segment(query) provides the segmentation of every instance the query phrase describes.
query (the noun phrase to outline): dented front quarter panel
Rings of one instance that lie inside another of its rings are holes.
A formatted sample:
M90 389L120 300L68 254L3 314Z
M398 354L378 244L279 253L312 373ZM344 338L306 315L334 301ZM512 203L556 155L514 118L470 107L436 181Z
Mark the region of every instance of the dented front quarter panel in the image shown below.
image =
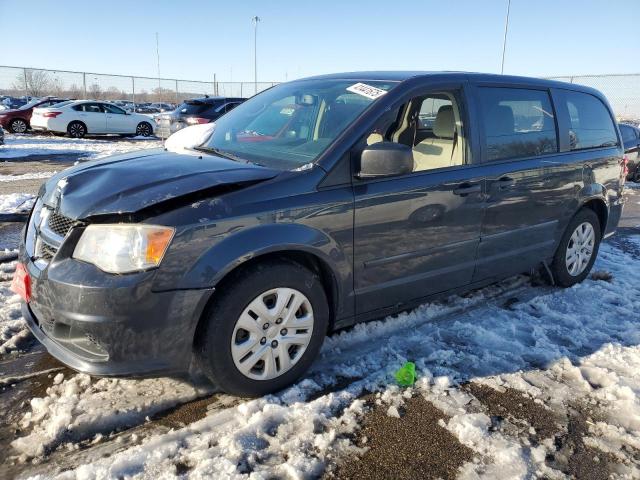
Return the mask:
M214 288L227 273L252 258L269 253L289 251L306 252L321 260L332 271L337 287L339 312L335 315L339 318L353 314L353 280L352 276L353 256L352 224L353 220L353 194L349 184L320 191L315 188L325 173L320 167L302 172L286 172L274 179L217 197L201 200L161 214L147 220L152 223L177 225L176 234L155 277L154 290Z

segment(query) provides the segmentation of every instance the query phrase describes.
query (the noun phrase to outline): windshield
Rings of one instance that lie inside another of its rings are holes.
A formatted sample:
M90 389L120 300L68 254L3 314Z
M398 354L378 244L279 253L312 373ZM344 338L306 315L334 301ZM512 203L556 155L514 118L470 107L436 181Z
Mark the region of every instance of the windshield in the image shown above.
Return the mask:
M294 169L314 161L350 123L354 121L371 103L395 86L396 82L367 81L362 83L352 80L323 79L299 81L278 85L250 99L219 119L211 136L201 148L269 167L287 170Z

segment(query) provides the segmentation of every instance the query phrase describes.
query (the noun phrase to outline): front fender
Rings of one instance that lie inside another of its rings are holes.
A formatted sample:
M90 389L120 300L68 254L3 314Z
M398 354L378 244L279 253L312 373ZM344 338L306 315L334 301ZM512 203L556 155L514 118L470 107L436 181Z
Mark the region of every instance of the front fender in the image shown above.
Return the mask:
M352 294L352 267L350 258L334 239L321 230L302 224L292 223L259 225L243 229L227 235L208 249L191 265L173 288L186 289L214 288L229 272L251 259L267 254L279 252L295 252L312 254L330 270L335 281L338 309L342 314L349 311L347 298Z
M335 241L321 231L301 224L268 224L242 230L226 237L203 254L187 273L183 277L181 288L207 288L214 287L227 273L248 260L264 254L282 251L297 251L313 254L328 265L337 277L350 273L351 269L347 262L347 258Z

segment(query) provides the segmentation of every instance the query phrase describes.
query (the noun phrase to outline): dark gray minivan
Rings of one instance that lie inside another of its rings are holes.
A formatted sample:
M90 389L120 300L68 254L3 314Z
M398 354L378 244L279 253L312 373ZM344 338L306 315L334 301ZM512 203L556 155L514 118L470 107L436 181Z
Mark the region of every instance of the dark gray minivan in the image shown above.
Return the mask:
M622 211L626 164L620 135L607 100L596 90L575 85L529 78L465 73L372 72L327 75L281 84L255 96L219 119L205 143L185 152L146 150L81 164L55 175L42 188L27 225L13 286L24 297L23 313L32 331L50 353L74 369L98 375L144 375L188 370L193 360L222 390L239 395L260 395L283 388L298 379L311 364L328 332L406 309L434 298L478 287L543 265L559 286L570 286L586 278L595 260L601 240L614 233Z

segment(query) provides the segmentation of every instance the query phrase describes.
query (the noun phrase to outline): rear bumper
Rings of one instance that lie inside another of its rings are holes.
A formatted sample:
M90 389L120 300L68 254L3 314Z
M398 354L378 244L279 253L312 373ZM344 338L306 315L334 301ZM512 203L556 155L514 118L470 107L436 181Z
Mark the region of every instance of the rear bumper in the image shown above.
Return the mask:
M33 115L32 120L30 125L32 130L39 131L45 131L50 130L55 131L59 131L54 128L55 126L53 119L47 119Z
M153 271L131 275L115 276L96 271L89 265L80 265L74 273L68 268L59 268L68 261L39 270L26 255L21 255L20 261L25 264L31 279L32 301L22 306L22 313L31 331L53 356L73 369L90 374L112 376L151 375L187 371L191 360L194 331L211 290L189 290L152 292ZM81 263L71 260L76 266Z
M624 201L621 197L615 202L611 203L609 206L609 211L605 231L602 238L607 238L613 235L616 231L621 217L623 212L624 205Z

